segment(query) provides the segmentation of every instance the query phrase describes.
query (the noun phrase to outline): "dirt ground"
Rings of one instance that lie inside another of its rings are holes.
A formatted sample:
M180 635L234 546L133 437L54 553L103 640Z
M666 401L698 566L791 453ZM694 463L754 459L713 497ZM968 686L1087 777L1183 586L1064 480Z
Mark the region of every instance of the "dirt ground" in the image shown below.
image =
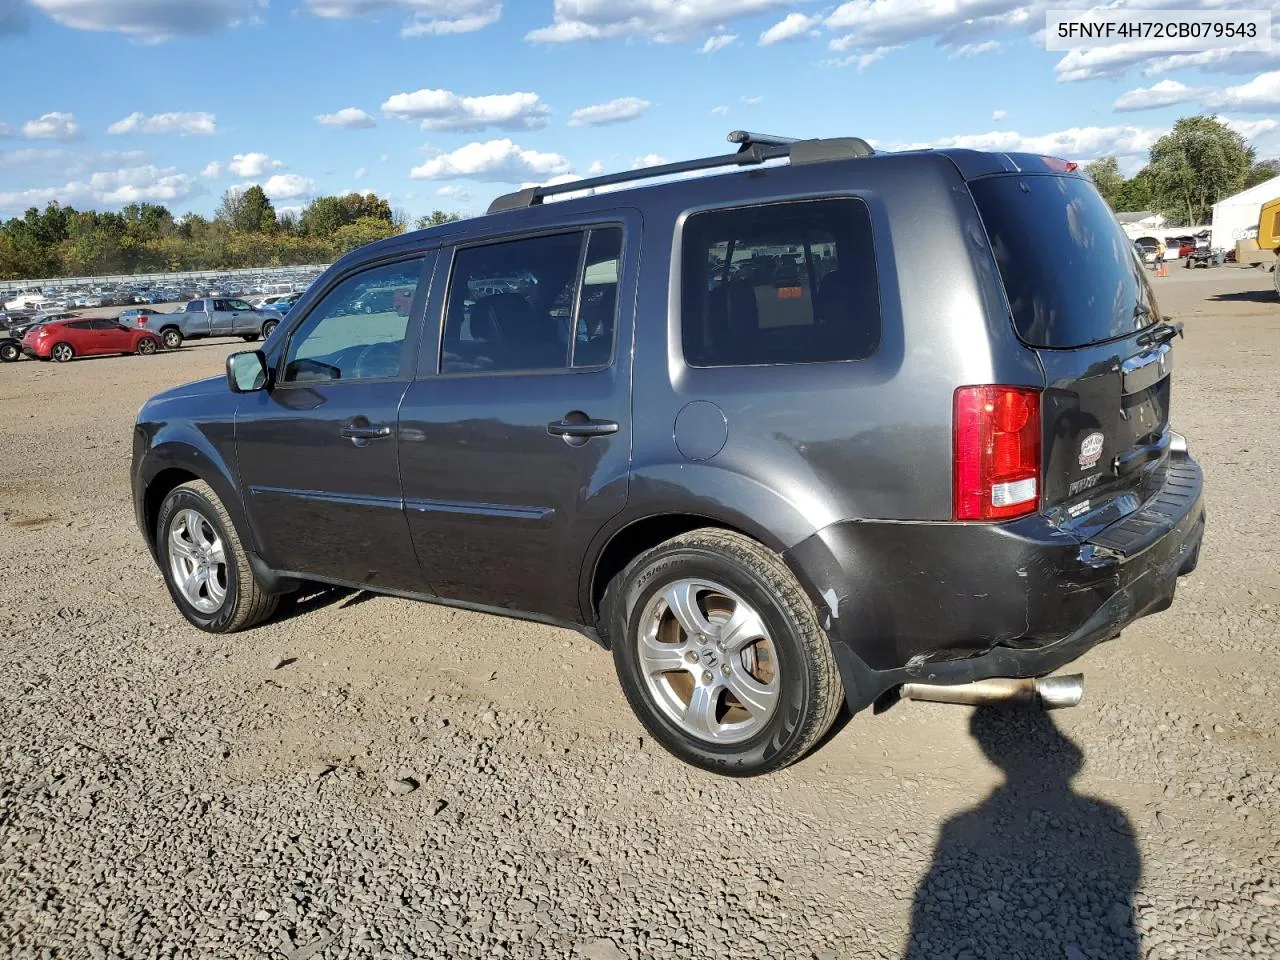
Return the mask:
M158 356L0 366L0 956L547 957L1280 957L1280 446L1280 302L1263 270L1174 270L1154 282L1163 312L1187 325L1176 350L1173 422L1205 468L1209 522L1201 563L1168 611L1141 621L1078 662L1087 682L1082 706L1050 715L989 716L966 708L907 703L854 718L809 758L784 773L739 783L685 768L644 738L618 690L609 656L575 633L393 599L325 590L260 629L227 638L201 635L178 616L133 524L128 476L133 416L150 393L219 371L239 342L194 343ZM387 783L400 777L419 785L402 796Z

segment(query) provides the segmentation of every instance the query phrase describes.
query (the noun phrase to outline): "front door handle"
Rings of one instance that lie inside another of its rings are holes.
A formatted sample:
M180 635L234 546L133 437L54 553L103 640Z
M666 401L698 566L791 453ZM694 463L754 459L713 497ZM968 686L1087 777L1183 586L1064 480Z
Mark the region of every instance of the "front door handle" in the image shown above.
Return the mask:
M619 432L619 424L613 421L589 419L579 421L566 419L552 422L547 425L547 432L554 436L559 436L567 438L588 438L611 435Z
M391 434L391 427L387 425L351 423L341 429L342 436L357 442L388 438Z

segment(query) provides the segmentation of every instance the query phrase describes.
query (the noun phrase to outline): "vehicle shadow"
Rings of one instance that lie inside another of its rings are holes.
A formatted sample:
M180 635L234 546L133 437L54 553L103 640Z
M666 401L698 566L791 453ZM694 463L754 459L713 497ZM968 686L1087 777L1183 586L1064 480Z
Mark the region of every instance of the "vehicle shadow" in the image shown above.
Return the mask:
M1247 291L1228 292L1216 294L1205 299L1216 302L1240 302L1263 303L1274 303L1280 300L1280 296L1273 290L1251 290Z
M1057 958L1064 960L1137 960L1140 942L1133 921L1133 894L1142 872L1132 826L1119 808L1073 791L1071 781L1083 766L1083 753L1044 712L1022 709L979 707L972 714L970 731L989 760L1004 772L1006 780L979 805L950 819L942 828L928 873L915 894L906 960L1003 960Z
M316 611L342 603L346 606L358 601L359 592L350 588L313 583L304 583L297 591L283 596L271 622L280 622L303 616Z

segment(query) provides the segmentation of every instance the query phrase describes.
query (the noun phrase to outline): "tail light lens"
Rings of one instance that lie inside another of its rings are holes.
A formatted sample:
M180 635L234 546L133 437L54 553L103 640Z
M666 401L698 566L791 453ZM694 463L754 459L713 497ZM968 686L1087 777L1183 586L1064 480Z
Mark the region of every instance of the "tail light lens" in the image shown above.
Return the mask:
M954 396L953 518L960 521L986 521L1012 519L1036 511L1040 489L1041 421L1039 391L1020 387L983 385L958 388Z

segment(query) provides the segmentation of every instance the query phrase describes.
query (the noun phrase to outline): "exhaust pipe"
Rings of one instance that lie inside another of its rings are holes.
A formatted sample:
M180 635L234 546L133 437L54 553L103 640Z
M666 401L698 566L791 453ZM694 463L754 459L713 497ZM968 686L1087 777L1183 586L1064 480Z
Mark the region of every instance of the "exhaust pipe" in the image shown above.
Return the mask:
M1035 705L1047 710L1077 706L1082 701L1084 677L1076 674L1033 679L995 678L962 684L906 683L899 689L902 699L969 705L1016 704Z

